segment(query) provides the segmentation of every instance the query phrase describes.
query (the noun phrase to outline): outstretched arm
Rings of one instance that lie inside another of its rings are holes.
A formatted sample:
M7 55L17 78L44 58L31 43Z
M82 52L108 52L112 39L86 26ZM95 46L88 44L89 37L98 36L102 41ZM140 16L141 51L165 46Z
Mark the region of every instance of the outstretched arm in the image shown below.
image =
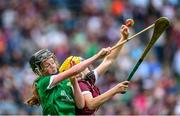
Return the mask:
M111 98L116 94L118 93L127 91L128 86L129 82L127 81L123 81L125 82L122 82L117 85L111 89L104 93L94 98L93 97L91 94L85 94L84 97L86 105L89 109L93 110L97 108L105 102L109 100Z
M97 60L105 56L106 54L107 56L110 52L110 49L108 48L103 48L103 49L92 57L86 60L85 60L69 69L63 72L56 75L54 75L52 83L51 82L50 87L56 85L57 83L62 81L63 80L68 78L81 72L92 63Z
M102 75L103 74L107 71L108 67L110 67L115 61L120 52L120 51L123 46L123 45L120 46L116 48L117 49L112 50L110 54L105 57L103 61L96 69L98 75ZM121 34L121 38L120 39L117 43L117 44L113 46L115 46L128 38L129 33L128 32L128 27L124 25L122 25L120 29Z

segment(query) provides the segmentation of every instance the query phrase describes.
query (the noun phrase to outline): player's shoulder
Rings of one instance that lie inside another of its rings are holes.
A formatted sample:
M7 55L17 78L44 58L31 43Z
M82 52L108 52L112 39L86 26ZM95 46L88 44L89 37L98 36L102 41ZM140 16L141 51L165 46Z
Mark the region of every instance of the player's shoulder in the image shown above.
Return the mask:
M89 82L83 79L79 80L78 79L78 83L80 87L85 86L89 86Z
M36 84L40 84L40 85L45 83L49 83L51 75L47 75L49 76L42 76L38 77L35 81Z
M83 79L79 79L81 80L78 80L78 84L87 84L87 81Z

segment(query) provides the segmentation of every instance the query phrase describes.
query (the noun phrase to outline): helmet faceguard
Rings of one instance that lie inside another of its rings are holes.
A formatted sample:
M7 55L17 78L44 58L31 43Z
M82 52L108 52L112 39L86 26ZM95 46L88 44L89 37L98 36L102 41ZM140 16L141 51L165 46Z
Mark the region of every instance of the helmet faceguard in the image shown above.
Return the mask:
M36 73L38 75L42 75L41 71L44 69L41 67L41 63L46 60L50 58L53 58L56 64L58 65L57 59L53 53L47 49L43 49L41 50L40 50L32 55L32 56L29 61L29 63L34 73Z

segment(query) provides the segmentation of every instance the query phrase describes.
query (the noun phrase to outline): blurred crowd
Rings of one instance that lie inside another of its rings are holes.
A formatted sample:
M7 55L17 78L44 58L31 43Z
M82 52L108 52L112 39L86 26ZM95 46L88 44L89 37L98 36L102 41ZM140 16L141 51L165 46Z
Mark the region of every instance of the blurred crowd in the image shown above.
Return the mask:
M130 28L130 36L140 31L150 25L161 16L167 17L171 23L170 27L163 34L156 43L133 77L128 90L126 94L118 94L99 108L96 114L106 115L125 114L131 115L136 114L160 115L165 114L180 114L180 90L178 87L180 84L180 6L180 0L0 0L0 114L21 114L26 115L37 114L41 114L41 107L29 107L24 103L31 94L31 88L33 81L36 77L30 68L28 61L32 54L42 48L47 48L54 52L60 64L70 55L77 55L86 58L90 57L99 51L103 47L113 46L120 38L120 34L119 27L129 18L133 18L135 22L134 26ZM128 75L132 70L138 60L151 37L153 30L150 30L125 44L115 64L109 70L103 77L99 79L97 83L102 93L113 87L117 83L127 79Z

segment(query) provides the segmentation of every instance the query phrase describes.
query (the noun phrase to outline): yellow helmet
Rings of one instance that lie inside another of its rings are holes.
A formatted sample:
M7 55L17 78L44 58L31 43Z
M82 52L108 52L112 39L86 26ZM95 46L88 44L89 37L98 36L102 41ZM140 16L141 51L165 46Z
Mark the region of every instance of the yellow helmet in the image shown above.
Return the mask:
M59 72L63 72L69 69L70 67L71 60L72 61L76 62L75 63L75 64L79 64L81 62L82 58L77 56L70 56L66 59L65 60L61 66L60 65Z

